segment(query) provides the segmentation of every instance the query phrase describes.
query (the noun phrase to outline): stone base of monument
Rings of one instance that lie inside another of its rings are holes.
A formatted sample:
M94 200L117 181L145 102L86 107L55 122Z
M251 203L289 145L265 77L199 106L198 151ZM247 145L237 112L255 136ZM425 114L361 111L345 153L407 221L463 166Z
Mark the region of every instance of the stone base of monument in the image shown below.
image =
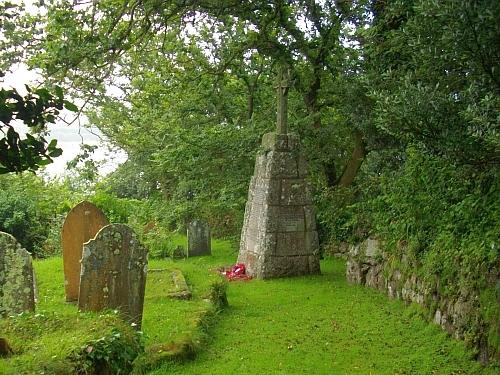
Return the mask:
M254 173L250 185L241 239L238 263L244 263L248 274L253 277L268 278L314 274L320 273L319 258L319 245L314 212L310 190L305 178L307 174L307 165L304 157L300 154L298 138L295 134L283 134L269 133L264 135L262 142L262 149L257 155Z

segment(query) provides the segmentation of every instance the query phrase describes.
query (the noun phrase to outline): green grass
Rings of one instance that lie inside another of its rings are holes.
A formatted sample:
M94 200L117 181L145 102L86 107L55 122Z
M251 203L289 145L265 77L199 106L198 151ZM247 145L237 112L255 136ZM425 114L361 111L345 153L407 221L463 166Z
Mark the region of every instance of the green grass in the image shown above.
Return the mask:
M76 305L65 303L63 280L62 261L60 257L35 262L39 295L35 314L25 314L12 318L0 320L0 335L7 338L15 353L12 357L5 359L0 359L0 374L69 374L74 373L75 362L70 360L71 352L80 352L85 345L106 336L110 336L119 331L123 342L132 343L133 330L127 325L113 312L100 314L92 313L78 313Z
M24 314L20 317L0 321L0 335L8 339L16 354L8 359L0 359L0 375L41 373L52 374L70 374L72 365L68 358L71 352L83 347L88 343L107 335L113 335L113 328L127 329L114 313L106 314L79 313L76 305L65 302L62 260L59 256L48 259L35 261L34 266L36 271L39 296L35 314ZM168 260L150 260L149 268L161 269L164 271L148 273L142 327L144 344L147 350L152 346L187 342L194 339L201 344L203 338L200 329L200 323L206 315L213 314L213 307L208 300L211 289L211 284L220 279L219 275L213 271L219 263L231 263L231 255L233 251L226 242L213 241L219 256L194 258L176 261ZM170 275L169 270L175 268L181 269L194 294L190 301L183 301L167 298L168 289L170 285Z
M231 264L234 260L233 251L227 242L214 240L213 245L216 256L208 257L196 257L173 261L169 259L163 260L150 260L149 269L163 269L168 270L174 268L181 269L193 295L191 300L187 301L165 298L168 292L164 287L169 281L170 274L166 272L153 272L148 274L145 298L143 320L143 328L147 345L158 343L166 343L182 339L191 334L197 323L199 316L207 310L211 284L221 278L216 271L218 266ZM177 242L184 241L180 235Z
M375 290L348 284L345 280L345 267L343 262L338 260L327 260L322 262L322 276L317 276L267 281L235 282L230 284L228 295L230 306L210 333L212 337L205 350L193 361L181 364L167 364L150 374L229 374L233 373L252 374L495 374L495 368L484 369L472 358L473 354L465 348L464 343L452 339L437 326L427 323L420 317L419 309L413 306L407 307L401 301L390 300L383 294Z
M322 261L322 275L265 281L231 282L228 289L229 308L218 314L208 301L212 284L220 279L215 270L222 265L235 263L236 253L226 241L213 241L213 256L176 260L150 260L149 268L166 270L148 274L142 330L146 351L137 361L139 373L161 366L149 374L228 374L233 373L256 374L494 374L498 368L481 368L462 342L453 340L438 327L425 321L417 307L405 305L375 290L348 284L345 280L345 266L342 261L329 259ZM0 332L10 340L18 354L10 359L0 359L0 374L19 374L26 373L67 374L68 352L110 332L112 327L119 325L115 314L105 315L78 313L75 305L64 303L62 259L53 258L35 262L39 289L39 302L36 315L28 314L13 320L0 321ZM194 295L190 301L168 299L169 269L181 269ZM175 237L176 244L184 244L185 238Z

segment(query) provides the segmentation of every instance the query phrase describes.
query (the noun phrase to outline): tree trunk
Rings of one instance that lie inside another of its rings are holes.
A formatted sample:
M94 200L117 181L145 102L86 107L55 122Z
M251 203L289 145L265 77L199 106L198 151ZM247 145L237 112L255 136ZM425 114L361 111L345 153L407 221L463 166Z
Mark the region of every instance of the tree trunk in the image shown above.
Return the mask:
M319 113L318 100L318 93L321 86L321 82L319 74L316 74L314 82L312 83L307 92L303 95L303 99L307 109L309 115L312 115L313 119L313 127L317 129L321 128L321 117Z
M349 160L346 165L338 183L337 186L342 187L349 187L353 182L356 176L358 171L361 166L366 155L366 151L365 146L361 132L355 129L354 136L355 142L355 146L350 159Z
M250 120L251 120L254 112L254 94L253 90L249 90L248 96L247 107L247 119Z

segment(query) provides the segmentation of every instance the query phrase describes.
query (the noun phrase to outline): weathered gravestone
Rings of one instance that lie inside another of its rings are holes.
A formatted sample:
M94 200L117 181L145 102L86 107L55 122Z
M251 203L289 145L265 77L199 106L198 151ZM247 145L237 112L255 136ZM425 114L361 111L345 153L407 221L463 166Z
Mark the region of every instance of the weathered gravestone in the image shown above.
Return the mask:
M147 251L139 242L136 235L131 228L123 224L111 224L102 228L93 239L84 244L81 265L79 296L78 304L81 311L100 311L107 308L119 310L126 319L140 327L142 320L142 316L148 259Z
M187 233L188 248L187 253L188 257L206 255L211 255L211 238L209 225L205 221L199 220L194 220L188 224Z
M172 258L175 259L179 259L187 257L184 249L182 245L178 245L173 251L172 254Z
M13 236L7 233L0 232L0 317L20 313L26 311L34 311L35 307L33 270L31 256L17 241Z
M63 225L61 236L63 255L65 285L66 301L70 302L78 300L80 276L80 262L82 255L82 248L84 243L95 237L96 233L104 226L108 224L108 220L102 211L93 204L87 201L83 201L75 206L68 214Z
M238 262L246 265L246 273L253 277L264 278L316 274L320 272L319 259L319 245L314 212L309 186L306 181L307 167L305 159L299 152L299 141L296 135L287 133L286 107L287 84L281 76L278 86L278 116L277 131L263 135L262 149L257 155L254 173L250 183L241 238Z

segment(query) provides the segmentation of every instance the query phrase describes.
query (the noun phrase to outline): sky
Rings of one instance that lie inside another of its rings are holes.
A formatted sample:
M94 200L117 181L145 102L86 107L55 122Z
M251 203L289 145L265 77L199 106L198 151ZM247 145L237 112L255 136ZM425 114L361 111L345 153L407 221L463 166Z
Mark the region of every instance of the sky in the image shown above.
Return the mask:
M93 159L97 161L105 161L100 170L101 175L105 175L114 170L117 166L125 161L127 157L126 153L121 150L109 150L110 145L105 139L97 128L89 126L88 122L84 116L79 121L75 121L71 126L60 120L53 124L48 124L49 134L46 140L57 139L59 147L64 151L60 157L54 158L54 163L48 165L45 169L48 175L52 177L60 176L66 171L66 163L74 158L79 153L81 144L97 145L98 147L94 153ZM14 88L22 95L26 94L25 84L29 85L37 80L37 72L29 71L24 65L20 64L12 67L13 73L7 73L0 85L3 88ZM22 124L15 124L16 130L22 134L26 132L27 127ZM72 113L67 113L63 114L67 121L72 119Z

